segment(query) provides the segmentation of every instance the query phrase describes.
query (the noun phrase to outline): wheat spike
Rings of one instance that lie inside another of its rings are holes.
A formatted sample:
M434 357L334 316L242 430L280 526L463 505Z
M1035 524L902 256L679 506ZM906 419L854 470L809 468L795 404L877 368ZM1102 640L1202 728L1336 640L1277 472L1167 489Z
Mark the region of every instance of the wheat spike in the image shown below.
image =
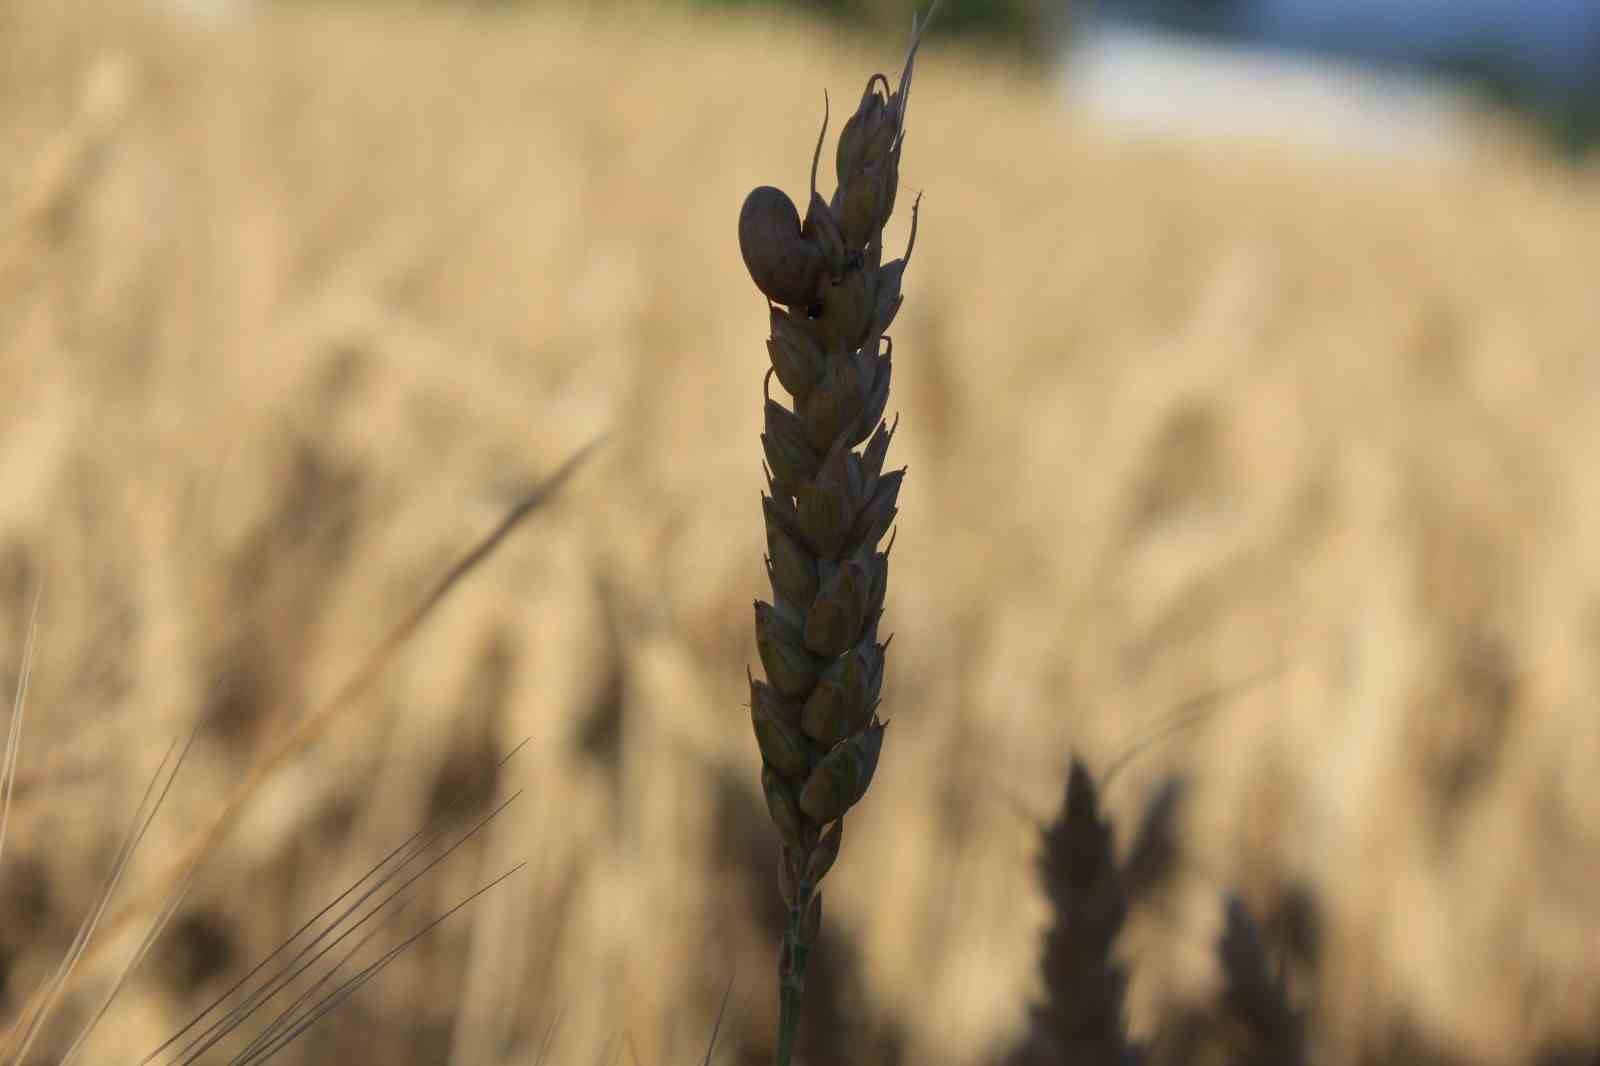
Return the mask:
M1128 974L1113 952L1129 910L1128 875L1116 861L1114 830L1101 808L1098 786L1082 760L1072 759L1060 817L1044 832L1039 871L1055 917L1045 936L1040 968L1049 997L1031 1008L1028 1032L1006 1058L1007 1066L1053 1066L1070 1063L1134 1066L1147 1060L1145 1047L1130 1040L1126 1032L1125 1001ZM1165 789L1146 820L1145 843L1134 850L1136 854L1169 851L1167 845L1152 842L1167 835L1177 790ZM1139 867L1161 867L1169 864L1142 858Z
M1225 925L1215 947L1224 977L1222 1004L1226 1016L1236 1022L1236 1033L1241 1037L1229 1060L1239 1066L1300 1066L1307 1061L1305 1019L1291 1004L1284 975L1270 966L1260 930L1242 899L1230 891L1224 896Z
M836 155L837 188L830 202L816 192L816 175L827 127L826 113L813 157L805 222L786 194L767 185L749 193L738 220L741 251L752 278L769 302L770 332L763 443L770 494L763 497L773 602L755 604L756 640L767 680L750 679L752 721L763 763L761 781L770 813L784 842L778 886L790 912L779 963L780 1015L776 1062L787 1066L794 1050L807 958L821 927L819 885L840 850L844 813L863 797L874 775L886 725L877 716L888 641L878 641L890 552L877 547L892 524L904 471L883 472L893 429L883 418L890 384L892 343L885 335L902 302L901 285L916 235L916 205L905 256L883 263L883 229L893 212L915 54L927 19L913 22L912 41L897 89L880 73L869 79L857 108L840 133ZM787 406L770 395L773 376L791 399Z

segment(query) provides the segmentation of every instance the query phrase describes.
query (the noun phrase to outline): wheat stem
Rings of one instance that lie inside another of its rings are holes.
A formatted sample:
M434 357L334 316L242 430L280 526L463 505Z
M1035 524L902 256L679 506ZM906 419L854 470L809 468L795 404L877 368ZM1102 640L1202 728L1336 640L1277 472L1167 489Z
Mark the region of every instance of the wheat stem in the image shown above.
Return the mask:
M779 969L780 1009L776 1062L781 1066L786 1066L791 1060L798 1031L803 994L806 963L810 953L810 945L802 939L802 923L815 886L810 880L803 879L798 882L795 903L789 909L789 923L785 932Z

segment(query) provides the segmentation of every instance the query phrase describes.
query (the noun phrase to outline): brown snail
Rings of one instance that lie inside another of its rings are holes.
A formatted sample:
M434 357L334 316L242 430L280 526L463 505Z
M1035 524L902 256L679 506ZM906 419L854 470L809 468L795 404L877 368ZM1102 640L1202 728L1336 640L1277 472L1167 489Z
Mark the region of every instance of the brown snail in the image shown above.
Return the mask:
M824 267L824 258L821 250L803 237L798 212L792 201L783 191L771 186L760 186L748 195L740 212L739 239L742 256L756 286L773 301L788 307L807 307L816 299Z

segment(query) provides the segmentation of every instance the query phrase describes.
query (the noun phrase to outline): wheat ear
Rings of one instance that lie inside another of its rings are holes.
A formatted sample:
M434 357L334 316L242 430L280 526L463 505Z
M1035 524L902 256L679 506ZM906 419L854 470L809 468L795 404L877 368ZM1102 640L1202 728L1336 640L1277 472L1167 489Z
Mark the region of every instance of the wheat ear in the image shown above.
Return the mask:
M1216 947L1225 983L1222 1000L1225 1016L1235 1022L1235 1034L1241 1037L1229 1060L1236 1066L1301 1066L1307 1061L1305 1019L1291 1004L1284 974L1270 966L1259 927L1242 900L1231 891L1224 896L1225 925Z
M1134 1066L1146 1060L1145 1047L1128 1040L1124 1005L1128 975L1113 953L1129 910L1131 883L1149 889L1170 867L1172 816L1179 792L1167 787L1152 805L1127 869L1116 863L1114 829L1101 809L1098 787L1081 760L1072 759L1062 812L1044 834L1039 870L1055 919L1045 934L1040 968L1049 997L1031 1008L1029 1031L1006 1059L1007 1066L1053 1066L1062 1062Z
M803 226L790 197L769 185L752 190L740 211L739 238L742 255L756 285L769 300L770 328L763 443L769 491L763 498L773 602L755 604L755 633L766 682L750 678L750 712L762 760L761 781L769 811L783 839L778 886L790 913L779 959L778 1066L788 1066L795 1046L807 959L821 928L821 882L839 853L844 813L863 797L875 771L886 725L876 716L888 642L877 640L887 584L888 551L877 548L893 521L904 471L882 472L893 430L883 419L890 384L892 343L885 335L902 301L901 284L916 236L916 205L905 257L884 264L882 232L894 208L915 54L927 21L913 19L911 44L897 90L881 72L869 79L857 109L841 130L836 154L837 188L830 202L816 192L816 174L827 126L826 110L812 161L810 197ZM773 375L793 400L788 407L770 397Z

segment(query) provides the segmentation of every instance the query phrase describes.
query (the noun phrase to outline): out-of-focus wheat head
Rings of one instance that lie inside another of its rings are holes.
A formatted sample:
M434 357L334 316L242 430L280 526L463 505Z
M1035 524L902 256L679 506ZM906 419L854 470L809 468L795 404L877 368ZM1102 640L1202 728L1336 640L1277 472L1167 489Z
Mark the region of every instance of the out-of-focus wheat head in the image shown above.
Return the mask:
M885 335L902 302L901 285L915 239L915 208L905 256L883 264L883 231L895 206L908 100L921 26L914 23L912 44L896 89L882 73L870 77L857 108L841 130L836 153L837 189L829 202L816 191L816 173L826 132L826 118L814 152L805 222L788 196L772 186L759 186L744 200L738 230L741 253L756 285L772 303L763 439L770 494L763 497L773 601L755 603L756 641L768 680L751 680L750 711L762 761L762 784L769 811L783 839L778 882L790 915L780 959L779 1064L789 1062L796 1034L807 959L820 929L822 896L817 887L839 854L845 813L866 793L877 765L886 725L877 718L888 641L878 641L890 554L877 546L892 524L904 471L883 472L893 429L883 419L890 385L892 343ZM769 383L774 376L793 399L790 407L771 399Z
M1116 832L1103 807L1104 782L1097 782L1081 759L1074 756L1069 766L1064 800L1058 818L1043 831L1037 869L1053 915L1044 934L1039 967L1046 995L1030 1007L1028 1028L1003 1061L1009 1066L1053 1066L1062 1062L1133 1066L1153 1060L1146 1045L1130 1038L1127 1030L1126 995L1130 974L1116 956L1117 944L1132 911L1171 879L1179 862L1177 810L1183 787L1177 779L1169 779L1152 795L1124 860L1116 857Z

